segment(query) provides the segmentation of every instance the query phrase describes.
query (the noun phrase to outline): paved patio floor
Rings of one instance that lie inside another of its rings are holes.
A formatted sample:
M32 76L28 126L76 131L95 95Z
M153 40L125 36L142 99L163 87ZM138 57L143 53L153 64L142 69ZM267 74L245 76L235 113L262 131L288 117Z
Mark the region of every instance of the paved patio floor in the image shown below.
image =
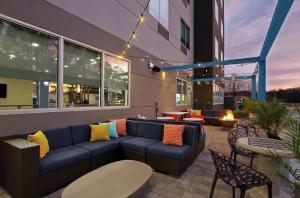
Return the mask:
M221 127L205 126L205 131L207 135L206 143L206 147L204 151L196 158L194 162L188 169L180 178L176 178L160 173L154 172L152 177L149 183L149 187L143 196L146 198L207 198L209 195L214 174L215 170L208 148L212 148L212 149L222 153L229 154L230 149L227 143L226 136L227 138L227 132L222 130ZM231 188L219 179L215 191L214 198L226 198L232 197ZM60 198L62 190L60 190L49 195L44 198ZM267 197L264 192L256 194L254 193L250 196L257 198ZM0 198L6 198L10 197L0 187ZM238 160L246 164L249 164L249 160L244 158L238 158ZM294 197L287 193L284 193L284 198ZM257 162L254 161L255 167L259 167L259 161ZM239 197L239 192L237 189L236 196ZM279 196L282 197L283 193ZM249 194L246 195L249 197Z

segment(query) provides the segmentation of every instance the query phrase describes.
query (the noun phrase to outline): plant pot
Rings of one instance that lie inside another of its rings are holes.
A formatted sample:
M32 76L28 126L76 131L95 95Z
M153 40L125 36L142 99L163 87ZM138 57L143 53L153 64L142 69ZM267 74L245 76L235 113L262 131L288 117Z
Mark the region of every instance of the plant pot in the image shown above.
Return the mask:
M252 120L256 120L256 114L254 113L249 113L249 118Z

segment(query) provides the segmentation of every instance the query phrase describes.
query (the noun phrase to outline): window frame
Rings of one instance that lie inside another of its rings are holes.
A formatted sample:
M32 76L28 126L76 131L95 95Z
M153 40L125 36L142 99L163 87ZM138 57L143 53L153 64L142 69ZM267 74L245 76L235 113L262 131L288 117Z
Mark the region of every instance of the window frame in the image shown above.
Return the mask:
M170 28L170 0L166 0L168 1L168 16L167 27L165 27L161 21L161 8L160 4L161 5L160 1L167 1L165 0L158 0L159 3L158 10L159 8L158 13L158 18L155 17L157 16L154 16L150 10L150 6L149 5L148 11L151 16L162 26L168 31L171 31L169 30ZM151 4L151 0L150 0L150 4Z
M118 56L114 54L98 48L88 44L83 43L67 37L47 30L33 25L19 20L2 14L0 12L0 20L5 20L7 21L31 30L40 32L47 35L54 37L58 39L58 56L57 79L57 107L53 108L19 109L10 109L0 110L0 115L28 114L31 113L39 113L62 112L98 110L123 109L127 109L131 108L131 60L126 58L121 59L128 62L128 104L123 106L104 106L104 66L105 60L104 58L105 54L118 58ZM100 53L101 55L101 61L100 68L101 72L100 81L101 84L99 106L91 107L63 107L63 88L64 66L64 41L70 42L79 46L87 48Z
M190 37L191 39L190 32L190 28L185 21L181 18L180 31L180 37L181 45L182 45L186 48L190 50ZM182 24L184 27L184 42L182 39ZM188 42L187 40L187 36L188 35ZM188 34L187 34L187 30L188 30Z

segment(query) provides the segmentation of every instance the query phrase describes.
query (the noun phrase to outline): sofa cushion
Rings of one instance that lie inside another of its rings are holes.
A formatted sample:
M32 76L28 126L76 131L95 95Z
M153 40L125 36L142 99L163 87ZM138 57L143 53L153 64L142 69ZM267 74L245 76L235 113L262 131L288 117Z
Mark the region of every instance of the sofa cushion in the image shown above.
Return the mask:
M192 146L190 145L177 146L173 145L167 145L160 143L162 142L157 142L157 143L150 145L147 149L147 153L149 153L157 155L164 157L170 158L176 160L184 160L187 155L192 151Z
M49 143L50 149L51 150L52 150L68 146L72 145L72 137L71 132L69 127L63 127L65 128L60 128L44 130L43 131L47 138Z
M40 162L40 171L41 175L43 175L52 171L56 170L83 160L89 159L90 155L90 152L88 151L75 146L68 146L66 147L60 148L49 152L47 156L42 160Z
M89 141L90 139L90 125L88 124L84 124L80 125L76 125L70 126L70 128L72 135L73 144L76 144L82 142Z
M136 137L134 136L120 136L117 138L112 138L113 141L117 141L120 142Z
M137 136L137 126L138 122L137 121L127 120L126 126L127 134L131 136Z
M101 154L109 151L114 150L119 148L119 142L117 141L112 140L110 141L104 141L88 142L90 141L80 143L75 145L76 146L87 150L91 152L92 156L100 155Z
M138 137L134 137L134 138L129 139L121 142L121 147L127 149L129 149L141 152L146 152L147 147L157 142L156 140L147 138Z
M198 128L194 126L189 126L185 125L183 133L183 144L194 145L196 143L198 131L197 132Z
M139 123L138 121L137 132L137 136L140 137L154 139L160 141L162 140L163 128L163 124L150 122L146 122L140 121Z

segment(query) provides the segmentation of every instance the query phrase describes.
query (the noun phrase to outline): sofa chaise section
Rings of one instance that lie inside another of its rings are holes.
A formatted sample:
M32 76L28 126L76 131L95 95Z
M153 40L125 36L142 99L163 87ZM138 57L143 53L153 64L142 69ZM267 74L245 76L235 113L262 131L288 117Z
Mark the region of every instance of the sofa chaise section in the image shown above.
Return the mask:
M154 169L158 171L162 172L176 176L180 176L188 167L193 161L194 151L196 140L195 138L197 133L197 128L193 126L185 126L183 134L183 146L168 145L158 142L149 146L147 149L147 163Z

